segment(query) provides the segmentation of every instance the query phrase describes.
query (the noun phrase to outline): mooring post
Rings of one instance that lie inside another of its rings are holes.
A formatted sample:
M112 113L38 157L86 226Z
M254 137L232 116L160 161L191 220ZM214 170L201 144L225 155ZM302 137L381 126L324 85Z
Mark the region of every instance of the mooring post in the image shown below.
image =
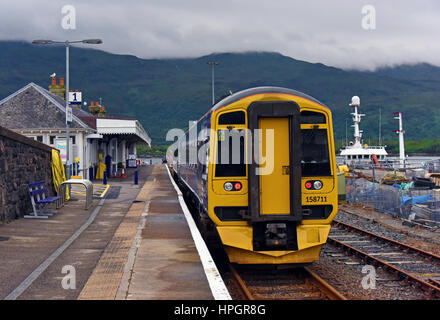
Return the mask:
M137 185L138 185L138 170L135 170L134 175L134 184Z
M103 184L106 185L107 185L107 173L108 172L104 171L103 180Z

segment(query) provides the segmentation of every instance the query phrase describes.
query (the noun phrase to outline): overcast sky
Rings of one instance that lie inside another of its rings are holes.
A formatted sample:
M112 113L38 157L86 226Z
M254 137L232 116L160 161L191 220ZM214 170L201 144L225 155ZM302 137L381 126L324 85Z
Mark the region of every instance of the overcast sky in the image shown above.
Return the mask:
M181 57L196 57L216 52L273 51L310 62L318 62L347 69L373 69L380 66L408 63L427 62L440 66L440 0L309 0L305 1L289 0L143 0L0 0L0 40L65 39L102 38L104 42L99 48L113 53L132 54L142 58ZM65 5L73 5L76 10L76 30L63 30L61 23L63 16L60 9ZM362 8L366 5L373 5L376 11L376 30L366 30L362 28Z

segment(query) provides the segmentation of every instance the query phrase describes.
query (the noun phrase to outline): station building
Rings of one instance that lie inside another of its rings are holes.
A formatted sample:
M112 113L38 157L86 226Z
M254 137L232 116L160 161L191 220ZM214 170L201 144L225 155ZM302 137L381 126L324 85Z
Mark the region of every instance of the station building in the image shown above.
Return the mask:
M77 162L79 166L79 175L90 180L90 168L96 168L99 162L98 154L102 153L104 158L110 154L112 165L111 172L113 173L130 158L137 157L136 150L137 145L151 145L151 139L138 120L134 119L109 117L104 107L97 102L91 102L88 111L81 109L81 105L72 107L73 115L70 127L70 146L69 163ZM64 79L60 78L59 83L54 77L48 91L35 83L29 84L0 101L0 125L28 137L60 150L63 162L66 162L66 123L65 92Z

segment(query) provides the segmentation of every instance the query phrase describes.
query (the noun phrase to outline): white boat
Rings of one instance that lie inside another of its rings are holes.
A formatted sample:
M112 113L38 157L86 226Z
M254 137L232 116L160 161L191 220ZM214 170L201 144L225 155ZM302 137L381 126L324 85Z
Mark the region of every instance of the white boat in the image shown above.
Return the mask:
M354 108L354 112L352 113L354 125L354 141L355 142L351 141L348 146L342 147L340 154L343 158L345 163L349 164L359 162L371 162L373 159L378 165L378 162L386 160L388 154L385 148L387 146L368 146L367 144L363 144L362 139L362 135L363 131L359 129L359 124L361 121L361 117L365 116L365 114L361 114L357 111L360 106L360 98L357 96L352 97L352 103L349 105Z

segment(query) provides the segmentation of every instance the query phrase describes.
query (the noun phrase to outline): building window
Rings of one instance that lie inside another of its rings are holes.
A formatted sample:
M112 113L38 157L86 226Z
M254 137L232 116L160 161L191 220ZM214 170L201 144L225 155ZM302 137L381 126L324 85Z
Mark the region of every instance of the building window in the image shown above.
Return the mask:
M75 145L76 143L76 136L70 136L71 140L72 140L72 144Z
M50 143L51 145L55 144L55 142L56 136L50 136Z
M43 142L43 136L37 136L36 139L38 142Z

